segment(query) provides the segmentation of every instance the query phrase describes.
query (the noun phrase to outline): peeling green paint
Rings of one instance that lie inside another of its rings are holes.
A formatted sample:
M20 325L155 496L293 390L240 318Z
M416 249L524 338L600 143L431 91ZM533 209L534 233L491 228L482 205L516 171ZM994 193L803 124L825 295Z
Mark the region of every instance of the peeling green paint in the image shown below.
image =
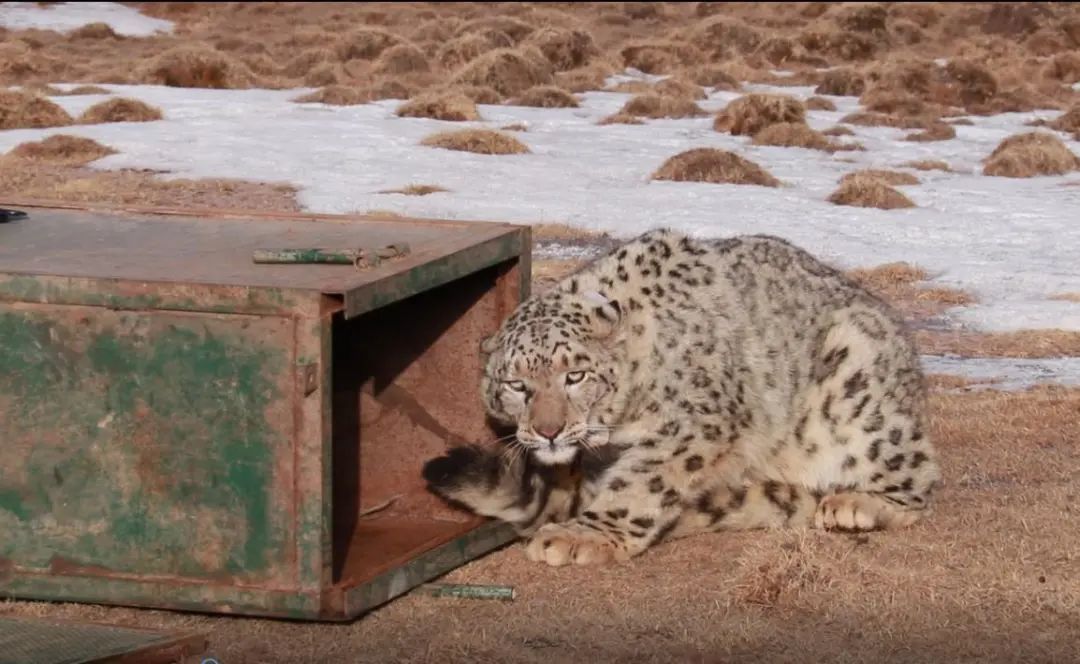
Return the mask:
M276 431L265 415L276 402L288 409L290 396L280 386L292 385L287 323L280 319L230 321L226 317L101 311L75 318L41 310L8 309L0 307L0 399L16 404L0 422L0 433L9 459L0 475L0 555L26 567L47 568L55 555L72 564L100 566L111 570L201 576L225 574L257 578L265 576L291 534L291 526L277 510L273 476L276 455L288 449L290 431ZM259 343L264 336L276 334L280 343Z

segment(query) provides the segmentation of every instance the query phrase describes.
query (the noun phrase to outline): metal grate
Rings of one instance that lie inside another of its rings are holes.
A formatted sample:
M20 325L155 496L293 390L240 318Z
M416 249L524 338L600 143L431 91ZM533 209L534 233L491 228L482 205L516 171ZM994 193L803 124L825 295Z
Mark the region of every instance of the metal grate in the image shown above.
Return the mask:
M157 647L162 648L172 645L177 641L177 636L166 632L132 629L115 626L78 623L62 623L22 619L0 618L0 664L91 664L109 658Z

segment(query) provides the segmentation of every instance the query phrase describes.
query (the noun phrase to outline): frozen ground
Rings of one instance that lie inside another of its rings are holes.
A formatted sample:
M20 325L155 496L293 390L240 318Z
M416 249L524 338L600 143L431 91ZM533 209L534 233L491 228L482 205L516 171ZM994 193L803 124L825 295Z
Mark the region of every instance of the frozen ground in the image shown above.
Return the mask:
M953 356L924 355L921 359L926 372L932 374L958 375L973 381L968 387L972 389L1021 390L1048 383L1080 388L1080 358L1074 357L1035 359L1003 358L964 358Z
M172 32L173 22L146 16L135 9L118 3L101 2L58 3L47 6L41 6L33 2L0 2L0 26L12 29L36 29L68 32L91 23L106 23L119 35L135 37L148 36L158 32Z

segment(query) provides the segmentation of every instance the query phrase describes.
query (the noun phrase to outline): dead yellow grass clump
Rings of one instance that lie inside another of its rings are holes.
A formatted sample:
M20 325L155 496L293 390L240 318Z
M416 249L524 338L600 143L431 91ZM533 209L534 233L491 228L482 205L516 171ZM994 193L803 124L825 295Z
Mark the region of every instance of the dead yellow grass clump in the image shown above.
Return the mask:
M306 95L302 95L291 100L297 103L319 103L338 106L359 105L368 103L375 98L369 89L337 85L329 85Z
M486 86L468 86L456 86L449 89L453 91L459 92L477 104L497 104L502 101L502 97L497 91L490 87Z
M509 16L494 15L469 21L463 24L459 29L458 34L480 31L495 31L503 33L510 37L514 43L519 43L535 31L535 27L529 23Z
M676 118L699 117L707 114L694 101L686 98L663 96L658 94L649 93L636 96L629 100L618 113L634 116L653 118Z
M926 129L920 132L911 133L906 136L904 140L916 142L932 142L945 140L949 140L956 137L956 131L954 127L948 124L941 122L934 122Z
M80 85L65 91L58 91L54 94L61 96L77 96L86 95L107 94L111 94L111 91L102 87L94 85Z
M90 40L113 39L119 39L120 37L109 24L102 22L94 22L82 26L69 33L69 38L74 39Z
M481 55L490 51L502 48L512 48L515 43L510 37L503 33L490 31L464 34L442 43L437 50L435 58L446 68L454 70L470 62Z
M1080 169L1080 158L1070 151L1058 137L1049 133L1036 131L1012 136L1003 140L984 162L983 175L1023 178L1047 175L1058 175Z
M0 89L0 130L31 128L41 128L71 125L73 121L70 115L59 106L42 96L22 91Z
M572 30L553 27L546 27L531 34L526 43L537 48L551 64L556 71L566 71L585 66L594 57L599 55L599 51L590 33L583 30Z
M441 132L427 137L420 142L424 146L489 155L505 155L530 153L529 147L514 137L495 131L483 129L468 129L452 132Z
M745 54L753 52L763 40L761 34L739 19L725 16L712 16L701 21L689 31L690 40L703 50L714 61L730 58L734 53Z
M894 189L877 177L856 175L847 179L826 199L832 203L838 205L875 208L888 210L915 207L914 203L902 193Z
M535 86L553 83L553 74L550 63L538 56L537 52L533 52L511 49L496 49L478 57L468 64L455 75L453 84L463 85L488 86L505 96L515 95Z
M139 100L127 98L114 98L95 104L87 109L78 119L79 124L94 124L120 122L149 122L163 119L163 114L159 109Z
M388 49L399 44L403 43L403 39L387 31L374 28L363 28L352 32L340 38L336 46L336 53L339 59L345 61L352 59L375 59Z
M851 136L855 133L850 129L840 125L838 125L823 131L822 133L827 136Z
M696 148L678 154L665 161L658 170L654 172L651 179L664 181L720 183L774 187L778 187L780 182L757 164L731 152L712 148Z
M376 61L373 72L380 75L398 75L430 71L430 66L427 56L416 45L408 43L401 43L386 49L381 53Z
M188 46L180 46L165 52L153 59L144 69L141 76L142 82L184 88L242 89L253 87L256 82L256 77L247 66L229 55L208 47Z
M726 68L713 65L705 65L690 70L687 74L689 80L698 85L711 87L717 90L737 90L741 87L740 83Z
M1070 85L1080 81L1080 52L1076 51L1070 51L1056 54L1050 61L1045 70L1045 75L1049 78Z
M805 106L797 99L784 95L755 93L743 96L730 102L715 118L714 129L723 132L729 132L734 135L754 135L762 129L772 124L788 123L805 124Z
M433 185L409 185L400 189L392 190L384 190L377 193L388 194L394 193L412 196L426 196L434 193L447 192L448 190L442 187Z
M809 110L815 110L836 111L837 109L834 103L830 100L826 98L818 96L809 97L805 102L805 107Z
M768 125L752 136L752 144L787 147L798 147L832 152L842 150L857 149L854 145L846 145L837 143L805 124L799 123L779 123Z
M1053 300L1075 302L1080 303L1080 292L1076 293L1061 293L1050 296L1049 299Z
M664 79L652 86L652 91L660 95L670 97L678 97L696 100L700 100L707 99L707 95L701 86L677 77Z
M915 340L921 352L936 354L952 353L966 357L1000 357L1023 358L1071 357L1080 356L1080 332L1057 329L1036 329L1005 333L946 332L926 330L917 330Z
M911 174L898 171L893 171L881 169L865 169L845 174L840 181L841 185L855 178L869 178L876 179L890 186L903 186L920 184L918 178Z
M875 112L855 112L842 117L839 122L860 126L880 126L913 129L921 129L928 123L919 117L901 116Z
M6 155L26 160L72 165L83 165L106 156L117 153L116 151L93 140L88 138L62 134L56 134L40 141L23 143L18 145Z
M639 125L644 124L644 121L638 117L622 112L617 112L598 121L597 124L602 126L616 124Z
M603 89L606 77L609 72L604 68L590 67L555 73L554 80L556 85L572 93L578 93Z
M1071 132L1076 140L1080 140L1080 104L1074 106L1057 118L1045 125L1053 129L1065 132Z
M682 42L658 40L630 42L618 52L625 66L634 68L649 74L663 74L672 72L678 68L697 65L703 63L704 57L700 50L688 42Z
M952 172L952 170L948 163L938 160L917 160L908 162L902 165L922 171L937 170L948 172Z
M558 87L550 85L541 85L529 89L509 102L511 105L544 108L575 108L580 106L575 97L566 91Z
M475 103L464 94L458 91L424 93L412 99L398 107L396 114L401 117L429 118L447 121L475 121L481 119Z
M653 91L653 85L646 81L638 80L632 80L628 81L621 81L605 89L611 92L634 94L645 94Z
M316 47L307 49L292 57L282 68L282 73L288 76L299 78L307 76L313 69L322 64L331 62L334 58L334 52L328 48L322 47Z

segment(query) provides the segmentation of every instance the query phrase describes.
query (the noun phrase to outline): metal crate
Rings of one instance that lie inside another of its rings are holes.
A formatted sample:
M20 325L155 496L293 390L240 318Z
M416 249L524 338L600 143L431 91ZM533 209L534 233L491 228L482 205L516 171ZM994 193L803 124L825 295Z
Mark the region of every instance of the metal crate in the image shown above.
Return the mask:
M419 472L423 462L455 443L493 439L478 394L479 345L529 292L529 228L500 224L302 215L50 207L21 200L0 203L28 212L28 218L0 224L0 563L0 596L324 620L347 620L512 539L509 530L445 505L426 491ZM255 248L382 246L407 242L411 253L375 266L254 264Z

